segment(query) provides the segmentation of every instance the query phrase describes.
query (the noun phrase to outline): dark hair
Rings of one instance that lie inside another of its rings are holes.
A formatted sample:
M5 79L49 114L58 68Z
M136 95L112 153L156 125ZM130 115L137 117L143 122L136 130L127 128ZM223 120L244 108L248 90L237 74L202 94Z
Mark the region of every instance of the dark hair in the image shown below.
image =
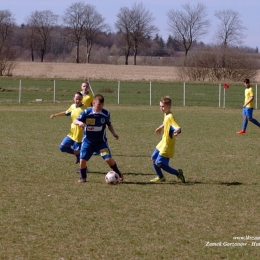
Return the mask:
M161 102L166 105L171 105L171 100L169 96L164 96L166 97L161 98L160 102Z
M249 84L250 84L250 81L247 77L245 80L244 78L244 83Z
M97 94L94 96L94 100L96 100L100 102L100 103L104 103L104 96L100 94Z
M80 95L82 98L83 96L81 92L76 92L75 91L74 96L76 95Z

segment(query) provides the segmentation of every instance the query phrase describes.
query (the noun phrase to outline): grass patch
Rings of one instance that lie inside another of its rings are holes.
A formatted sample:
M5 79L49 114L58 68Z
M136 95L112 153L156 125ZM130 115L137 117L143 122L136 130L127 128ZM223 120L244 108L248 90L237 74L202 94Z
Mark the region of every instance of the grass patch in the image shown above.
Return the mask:
M148 181L155 176L150 161L150 155L161 137L154 133L155 129L164 120L158 106L132 106L107 104L116 131L120 138L116 140L108 133L109 142L114 157L125 176L125 182L116 186L107 185L104 178L109 169L99 156L92 157L89 163L90 171L87 184L79 184L73 156L59 152L58 147L62 139L69 132L70 118L65 117L49 120L50 114L68 109L68 104L33 104L1 105L1 173L0 222L1 226L0 247L0 259L259 259L260 255L258 247L251 246L252 240L237 241L232 237L260 237L258 212L259 206L259 169L260 165L258 140L260 132L255 126L249 124L247 134L242 136L234 134L241 126L241 110L203 107L174 107L173 111L183 131L176 141L176 158L170 161L172 166L183 169L188 184L182 184L173 176L166 174L166 183L152 184ZM247 246L224 246L223 242L246 242ZM215 243L221 242L222 246L206 246L207 242ZM260 119L260 112L255 110L255 117Z
M151 82L151 96L150 93L150 82L120 82L120 92L118 96L118 81L91 81L91 85L95 94L100 93L106 97L106 104L119 104L124 105L157 105L160 98L166 95L170 95L174 101L174 106L184 106L184 87L182 82L165 82L161 83L157 82ZM81 82L74 80L66 80L58 79L54 81L49 79L28 79L24 78L22 82L21 102L25 104L34 102L38 99L42 99L43 103L62 102L72 102L74 92L79 91ZM185 83L185 106L219 107L219 83ZM0 103L19 103L19 87L20 81L15 78L2 78L0 82ZM230 84L230 89L226 90L225 99L225 108L241 108L244 98L244 84ZM221 88L221 95L220 106L223 107L223 88ZM55 87L55 96L54 93L54 85Z

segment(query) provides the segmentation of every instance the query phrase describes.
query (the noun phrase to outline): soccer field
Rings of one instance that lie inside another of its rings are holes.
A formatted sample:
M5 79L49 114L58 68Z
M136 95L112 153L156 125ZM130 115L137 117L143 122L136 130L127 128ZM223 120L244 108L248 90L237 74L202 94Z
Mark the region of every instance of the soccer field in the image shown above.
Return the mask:
M68 103L48 104L31 103L27 104L1 104L1 125L0 138L1 172L0 223L1 227L0 246L0 259L121 259L260 259L259 207L260 182L259 171L260 166L259 147L260 129L249 123L246 135L236 135L236 131L240 130L242 121L241 109L231 108L226 109L207 107L173 107L172 111L182 128L182 134L177 137L175 158L170 161L171 166L183 169L187 183L183 184L174 176L166 174L166 183L152 184L148 181L155 176L150 159L150 155L161 137L153 132L163 121L163 115L155 105L137 105L133 106L109 104L105 107L110 110L113 125L120 138L116 141L109 132L107 134L112 153L125 177L125 182L114 186L105 184L105 175L110 169L99 156L92 157L89 163L90 172L87 183L77 184L78 175L76 171L78 166L74 164L74 157L60 152L57 148L64 136L68 134L70 127L70 117L62 117L52 120L48 117L53 113L63 111L69 107ZM260 120L260 112L255 109L254 116Z

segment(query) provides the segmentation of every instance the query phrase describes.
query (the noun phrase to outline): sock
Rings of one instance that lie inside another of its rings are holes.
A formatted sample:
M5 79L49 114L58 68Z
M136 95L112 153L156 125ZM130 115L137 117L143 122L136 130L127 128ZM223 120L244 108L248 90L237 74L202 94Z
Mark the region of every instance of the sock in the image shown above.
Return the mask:
M260 123L255 119L253 118L252 117L251 122L259 127L260 127Z
M87 168L83 168L85 169L80 169L80 178L85 179L87 178Z
M116 163L112 166L110 166L111 169L120 175L121 178L122 175L118 168Z
M248 122L248 120L246 119L244 119L242 125L242 130L246 130Z
M178 176L179 173L178 170L175 169L167 165L162 165L161 168L165 171L171 174Z
M164 177L160 167L159 167L154 163L152 163L152 164L157 176L159 177L157 178L163 178Z

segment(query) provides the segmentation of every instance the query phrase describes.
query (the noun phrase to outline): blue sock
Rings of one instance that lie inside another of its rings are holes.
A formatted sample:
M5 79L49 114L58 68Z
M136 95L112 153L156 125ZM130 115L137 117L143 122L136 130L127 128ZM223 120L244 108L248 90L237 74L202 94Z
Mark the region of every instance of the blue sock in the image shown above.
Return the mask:
M260 123L255 119L253 118L252 117L251 122L259 127L260 127Z
M85 169L80 169L80 177L86 179L87 175L87 168L83 168Z
M163 178L164 177L162 172L160 168L161 167L159 167L153 162L152 164L154 169L156 173L159 178Z
M165 171L171 174L178 176L179 173L178 170L175 169L167 165L162 165L161 168Z
M246 130L248 122L248 120L246 119L244 119L242 125L242 130Z

